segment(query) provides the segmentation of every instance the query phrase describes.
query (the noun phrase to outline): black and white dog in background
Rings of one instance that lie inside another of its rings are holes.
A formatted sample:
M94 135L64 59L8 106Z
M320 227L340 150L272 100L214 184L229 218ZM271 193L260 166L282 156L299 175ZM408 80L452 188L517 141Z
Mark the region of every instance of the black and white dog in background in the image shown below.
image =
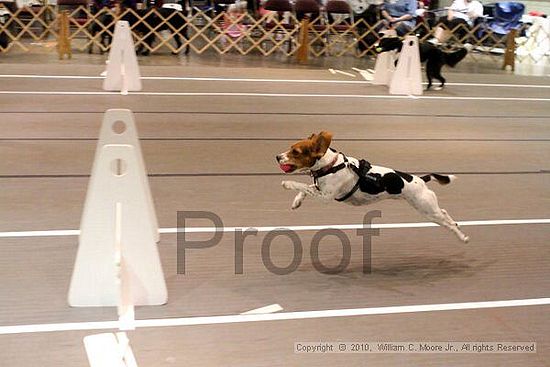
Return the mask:
M441 70L444 65L452 67L456 66L466 56L468 52L464 47L451 52L444 51L429 42L419 42L419 50L421 63L426 62L426 71L428 82L427 90L431 88L433 79L439 80L441 84L440 84L439 88L443 88L445 84L446 80L441 74ZM403 43L402 39L398 37L383 37L380 41L376 51L380 53L394 50L401 51Z

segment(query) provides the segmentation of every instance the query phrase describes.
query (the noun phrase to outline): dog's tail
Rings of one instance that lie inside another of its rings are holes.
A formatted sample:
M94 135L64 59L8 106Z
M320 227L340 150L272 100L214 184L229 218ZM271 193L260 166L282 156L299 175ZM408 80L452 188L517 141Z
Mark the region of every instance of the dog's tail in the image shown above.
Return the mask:
M450 183L457 178L453 175L444 175L433 173L430 174L421 177L421 179L425 182L429 182L433 178L440 184L442 185L446 185Z
M451 66L449 67L453 67L457 65L461 60L465 58L468 52L466 48L462 48L452 52L444 52L444 58L445 64Z

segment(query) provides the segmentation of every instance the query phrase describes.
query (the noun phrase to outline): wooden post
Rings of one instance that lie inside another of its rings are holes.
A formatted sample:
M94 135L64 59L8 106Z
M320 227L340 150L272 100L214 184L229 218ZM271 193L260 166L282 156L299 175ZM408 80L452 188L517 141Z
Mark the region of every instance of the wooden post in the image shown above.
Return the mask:
M71 59L72 55L71 47L71 43L69 35L69 20L67 11L62 11L58 16L58 25L59 29L57 42L57 46L59 58L61 61L66 53L67 57L68 55L68 59Z
M301 22L299 39L300 45L297 51L297 62L306 64L308 60L309 46L309 41L308 37L309 31L309 20L306 16Z
M517 29L513 29L508 33L506 41L506 49L504 57L504 62L502 68L502 69L506 69L508 65L509 66L510 66L512 71L516 70L515 69L515 40L517 33Z

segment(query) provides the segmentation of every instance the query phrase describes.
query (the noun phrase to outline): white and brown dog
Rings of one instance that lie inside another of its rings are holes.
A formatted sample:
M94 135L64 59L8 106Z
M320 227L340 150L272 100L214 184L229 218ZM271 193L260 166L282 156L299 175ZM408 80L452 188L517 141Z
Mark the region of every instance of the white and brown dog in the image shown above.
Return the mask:
M314 184L310 185L293 181L283 181L282 185L285 189L298 191L292 204L292 209L298 209L307 195L316 198L328 201L334 200L357 206L369 204L384 199L404 199L413 207L430 220L450 230L463 242L467 243L469 239L459 228L457 223L453 220L445 210L440 208L435 193L425 184L433 178L441 184L449 184L455 176L449 175L430 174L420 177L397 171L384 167L371 165L366 161L347 156L330 148L332 137L330 132L322 131L292 145L289 150L276 156L277 161L284 173L308 173L314 178Z

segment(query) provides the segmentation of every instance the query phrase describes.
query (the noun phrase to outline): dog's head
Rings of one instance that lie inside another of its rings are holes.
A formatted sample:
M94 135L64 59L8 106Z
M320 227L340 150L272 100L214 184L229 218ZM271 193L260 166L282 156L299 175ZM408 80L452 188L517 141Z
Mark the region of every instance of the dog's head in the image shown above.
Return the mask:
M381 38L379 43L377 47L376 48L376 52L379 53L395 50L396 50L400 51L402 47L402 40L398 37L384 37L382 38Z
M320 158L322 158L328 149L332 139L332 133L326 131L322 131L318 134L313 134L308 138L293 144L287 151L277 155L276 159L279 164L281 169L286 173L301 172L305 172L310 170Z

